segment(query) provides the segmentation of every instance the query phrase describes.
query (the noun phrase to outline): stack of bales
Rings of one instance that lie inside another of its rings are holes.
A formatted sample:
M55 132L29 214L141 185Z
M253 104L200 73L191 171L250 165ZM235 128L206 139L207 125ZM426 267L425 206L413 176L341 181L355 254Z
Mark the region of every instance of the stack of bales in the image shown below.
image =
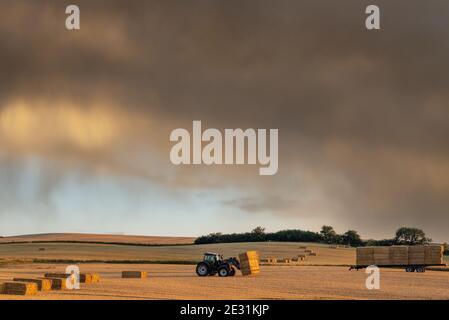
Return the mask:
M260 272L259 263L259 255L257 251L247 251L247 252L240 254L239 255L240 264L242 275L247 276L245 275L250 275L257 274Z
M363 266L374 265L381 266L392 265L390 266L399 265L437 265L443 263L443 248L439 245L420 245L416 246L402 246L380 247L360 247L356 249L356 264Z

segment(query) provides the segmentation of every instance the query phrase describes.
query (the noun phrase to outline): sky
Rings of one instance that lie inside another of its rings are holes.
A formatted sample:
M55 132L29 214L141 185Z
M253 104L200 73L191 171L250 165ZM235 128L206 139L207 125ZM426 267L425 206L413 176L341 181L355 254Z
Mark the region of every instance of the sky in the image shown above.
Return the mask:
M376 0L381 12L381 30L366 31L364 9L373 1L289 0L148 1L100 0L18 0L0 2L0 235L52 232L80 232L194 236L217 232L244 232L261 225L269 231L288 229L319 230L322 225L332 225L339 233L354 228L365 238L389 238L401 226L420 227L435 241L449 241L449 89L449 1ZM256 166L175 166L170 161L170 132L177 128L191 129L193 120L201 120L204 128L252 128L279 129L279 170L275 176L259 176ZM65 7L76 3L81 9L81 30L69 31L65 29Z

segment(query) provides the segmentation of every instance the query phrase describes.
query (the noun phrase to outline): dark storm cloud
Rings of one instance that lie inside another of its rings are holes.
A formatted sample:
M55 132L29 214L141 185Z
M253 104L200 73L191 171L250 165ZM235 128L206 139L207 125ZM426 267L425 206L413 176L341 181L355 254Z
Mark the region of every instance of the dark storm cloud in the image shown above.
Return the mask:
M449 83L449 40L448 33L449 3L445 1L378 1L382 17L380 31L367 32L364 27L366 1L134 1L77 1L82 13L81 31L68 33L64 27L66 1L22 1L0 3L0 98L2 111L9 108L12 100L24 99L31 109L35 99L70 101L79 108L87 109L113 102L115 115L109 120L114 132L120 129L120 146L149 143L164 156L169 153L166 141L169 131L176 127L190 127L192 120L202 119L206 126L222 128L251 127L280 129L280 169L278 175L270 180L250 176L242 182L237 179L242 172L229 176L218 169L207 178L218 184L233 185L244 190L242 197L225 203L251 212L269 210L280 215L316 215L323 218L323 224L334 221L342 227L357 227L374 235L383 235L403 223L423 226L437 237L443 238L449 225L449 152L447 146L449 127L448 87ZM123 150L112 143L117 136L99 137L108 147L89 149L84 163L106 163L111 171L145 172L151 179L152 173L135 168L135 163L110 162L111 153L122 154ZM194 185L201 173L187 169L178 173L177 183ZM85 151L82 137L69 135L62 145L74 144L74 153ZM140 131L134 132L135 118L150 119L158 123L158 132L146 124L139 125ZM57 141L50 147L42 147L44 155L52 157L60 153L61 142ZM83 114L80 121L85 122L91 119ZM10 150L27 148L21 144Z

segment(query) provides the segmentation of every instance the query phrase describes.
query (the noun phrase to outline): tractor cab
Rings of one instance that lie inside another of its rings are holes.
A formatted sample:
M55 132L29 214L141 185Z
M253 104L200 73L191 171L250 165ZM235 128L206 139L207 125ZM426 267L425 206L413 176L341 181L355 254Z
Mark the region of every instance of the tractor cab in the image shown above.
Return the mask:
M205 252L207 253L204 253L204 257L203 261L213 265L214 264L221 260L222 260L222 256L216 253L209 252Z

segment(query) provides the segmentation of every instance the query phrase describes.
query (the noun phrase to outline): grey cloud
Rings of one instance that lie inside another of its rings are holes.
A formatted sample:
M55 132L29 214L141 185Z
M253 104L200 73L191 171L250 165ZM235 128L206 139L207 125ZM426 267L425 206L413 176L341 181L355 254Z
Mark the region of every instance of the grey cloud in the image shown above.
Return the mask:
M129 115L156 120L160 125L157 130L146 127L135 134L128 126L121 131L125 144L145 148L150 144L156 156L168 155L169 144L164 142L171 128L190 127L192 120L200 119L210 127L225 128L252 127L280 129L280 167L278 175L269 181L254 177L248 168L231 170L195 168L172 171L166 163L156 166L156 175L131 161L106 161L110 156L123 154L123 149L90 154L65 146L64 151L84 167L107 165L111 172L128 172L135 176L146 175L162 184L173 178L173 184L195 186L209 183L221 186L230 185L242 190L253 187L262 194L257 197L240 198L224 203L251 212L270 211L278 215L319 215L326 224L330 219L348 227L357 226L374 236L388 234L390 227L410 223L425 227L437 237L444 238L448 227L449 159L447 140L449 133L449 111L447 107L449 80L448 2L443 0L421 1L376 1L382 11L382 31L368 33L364 28L364 9L369 1L263 1L258 0L230 1L78 1L82 11L82 27L79 33L69 33L63 28L65 1L38 1L24 0L0 3L0 108L5 108L11 100L22 98L32 101L39 98L70 100L82 108L90 108L94 101L113 100L125 119ZM43 152L42 157L56 158L57 154Z

